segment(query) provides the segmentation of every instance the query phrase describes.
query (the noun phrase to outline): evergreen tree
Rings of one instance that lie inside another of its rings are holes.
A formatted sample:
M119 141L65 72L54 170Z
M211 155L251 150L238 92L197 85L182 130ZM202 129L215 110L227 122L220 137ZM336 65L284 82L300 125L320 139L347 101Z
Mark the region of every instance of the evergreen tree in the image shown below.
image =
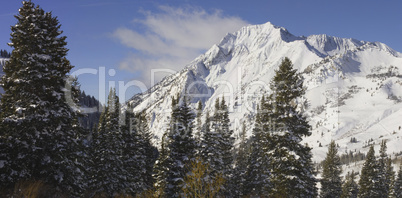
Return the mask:
M330 146L329 144L327 155L322 165L323 166L323 170L321 182L321 197L340 197L340 196L342 192L342 183L340 175L342 171L341 168L340 158L338 155L338 150L336 146L335 141L331 141Z
M197 126L196 127L196 136L199 140L201 137L202 123L201 121L203 106L201 101L202 100L198 101L196 111Z
M346 176L346 180L342 187L342 193L340 197L343 198L357 198L358 192L358 185L355 181L355 174L352 170L352 173L350 173L348 172Z
M142 177L147 188L148 187L152 187L153 182L154 184L154 179L152 175L153 171L153 168L158 155L158 151L156 147L152 145L152 135L150 131L148 126L148 122L145 116L145 112L141 112L136 115L138 122L137 126L138 126L137 130L139 134L140 138L139 147L142 151L140 152L144 155L143 159L145 160L145 166L143 166Z
M378 166L375 157L374 145L371 145L366 157L366 160L361 171L361 174L359 182L359 190L358 197L380 197L379 191L376 187L376 183L378 183Z
M251 146L251 153L248 159L248 165L247 169L245 186L243 194L250 196L261 196L269 194L272 187L270 179L271 175L271 161L268 153L271 149L269 141L271 141L269 132L271 123L268 114L272 113L272 109L269 102L266 102L264 96L261 100L261 103L257 111L256 119L255 124L253 130L253 134L250 140L252 145Z
M242 124L242 129L240 133L239 141L239 146L237 150L237 153L235 162L234 177L233 179L235 188L230 190L236 192L234 193L235 197L240 197L244 196L246 181L247 165L248 161L248 157L250 153L249 150L249 146L246 137L246 127L245 120Z
M184 182L184 178L189 170L190 163L193 159L195 155L195 143L192 132L193 128L193 122L194 116L191 110L187 104L186 98L184 98L181 105L179 105L179 96L177 99L173 99L173 103L171 121L171 128L168 135L169 139L169 156L167 160L168 167L168 171L166 179L166 183L165 194L168 197L178 197L182 196L182 190Z
M146 165L145 163L144 157L140 151L143 149L138 145L140 138L138 131L133 129L138 123L133 112L131 111L131 107L132 106L128 105L128 110L124 111L125 117L124 115L125 120L122 126L121 125L122 139L124 141L124 145L122 148L122 158L121 158L123 170L125 172L121 173L124 174L126 178L126 186L127 194L136 195L142 192L147 188L141 174L143 170L142 168Z
M222 175L223 179L227 181L222 189L222 194L230 193L229 189L231 184L229 179L232 177L233 151L234 138L232 137L233 131L229 129L230 125L230 122L228 114L228 109L224 99L222 98L221 103L218 98L215 102L215 110L214 114L211 119L206 121L207 124L211 123L211 128L208 127L204 134L202 141L202 147L201 154L202 158L205 163L209 164L211 171L212 178L218 175Z
M194 137L196 142L197 154L198 156L200 153L201 144L202 132L202 120L201 122L202 116L202 112L203 108L201 100L199 102L198 100L196 111L196 120L195 133Z
M102 113L101 113L97 129L98 134L99 133L105 133L106 131L106 116L108 113L108 107L107 109L105 105L103 105L102 109L103 109Z
M148 189L151 189L153 182L152 174L156 156L155 155L156 148L152 146L151 141L151 136L149 132L148 127L144 113L135 114L131 111L132 107L129 106L127 111L125 113L125 123L122 127L123 139L124 143L122 159L122 164L126 181L126 189L128 194L134 195L138 195Z
M155 195L158 197L165 197L166 181L167 176L169 169L168 164L169 152L168 148L169 142L167 138L168 133L166 133L162 136L161 147L158 157L155 163L153 170L153 176L152 174L155 184L154 182Z
M159 154L154 166L153 177L155 182L154 185L155 191L155 195L159 197L166 197L165 193L167 188L167 179L169 171L170 163L169 156L170 158L170 148L171 142L170 135L174 133L175 122L177 118L178 107L179 101L179 95L177 95L177 99L174 97L171 98L171 106L172 110L170 122L166 132L163 134L161 142L161 149L159 152Z
M78 91L68 79L68 74L73 67L67 59L66 37L61 35L60 25L56 17L40 8L30 1L23 1L23 5L19 10L19 14L15 16L17 20L17 25L11 27L11 41L10 46L14 48L10 60L2 67L5 74L1 79L0 85L5 89L1 99L1 107L0 122L3 128L0 133L2 148L1 152L6 158L0 168L0 183L10 187L19 180L40 180L54 187L59 191L75 196L84 188L82 179L83 175L80 166L81 147L79 139L83 136L78 126L76 111L72 108L77 101Z
M220 122L220 127L218 131L222 136L222 142L220 142L220 149L222 153L222 157L223 165L221 172L223 179L226 181L222 189L223 193L227 196L231 196L231 189L235 188L233 185L233 179L232 181L233 173L233 169L234 159L233 155L234 149L234 143L235 139L233 136L233 130L230 130L230 123L228 106L226 104L224 97L222 97L221 102L219 108L219 116Z
M390 160L386 152L387 146L386 147L386 142L384 139L381 143L380 152L380 157L378 161L378 174L379 180L378 178L378 183L375 184L377 189L380 196L386 198L390 195L392 187L391 186L393 181L394 173L392 165L390 164Z
M221 153L220 151L219 144L221 137L219 133L215 130L211 129L212 127L212 123L216 124L214 118L209 117L209 112L207 112L205 127L201 144L201 149L200 153L203 162L209 164L211 171L211 175L216 175L218 170L222 167ZM219 98L215 103L215 104L219 104Z
M398 198L401 197L402 197L402 163L401 163L397 176L397 177L394 184L394 196Z
M205 155L205 152L203 151L205 147L204 146L206 134L210 134L211 130L211 117L209 111L207 111L205 117L205 123L203 124L202 133L202 137L200 147L201 151L199 152L204 152ZM204 161L206 158L206 156L204 156Z
M311 149L308 145L301 144L302 138L311 135L310 126L300 107L297 103L304 94L305 90L302 77L293 66L289 58L284 58L271 83L271 88L273 92L272 99L273 112L271 116L273 124L272 125L270 146L271 150L267 152L270 153L272 172L271 176L272 190L269 196L276 197L313 197L317 196L316 181L312 162Z
M122 161L122 149L123 141L119 123L120 107L119 99L116 93L115 89L111 89L108 97L107 106L104 112L102 113L99 125L99 131L94 135L92 144L93 148L92 169L90 179L90 188L95 194L105 193L109 196L113 196L119 193L124 193L127 187L123 173L124 171Z
M386 142L383 140L382 140L380 148L380 157L377 162L378 172L378 179L376 184L375 182L375 187L378 191L381 197L388 197L389 185L386 181L386 166L387 156L386 151L387 147L386 146Z
M386 178L385 182L389 185L387 187L388 193L388 197L394 197L395 193L394 189L395 177L395 171L393 170L392 161L390 157L388 157L386 167Z
M108 100L107 109L109 110L106 112L105 123L105 130L110 133L116 133L116 135L121 136L120 131L120 105L118 96L117 96L115 88L112 88L109 93Z

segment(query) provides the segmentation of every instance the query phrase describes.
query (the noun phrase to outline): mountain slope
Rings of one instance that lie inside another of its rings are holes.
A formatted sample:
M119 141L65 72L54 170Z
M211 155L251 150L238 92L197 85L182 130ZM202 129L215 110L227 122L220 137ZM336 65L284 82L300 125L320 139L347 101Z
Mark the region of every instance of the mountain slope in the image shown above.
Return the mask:
M8 61L8 58L6 58L0 57L0 77L4 75L3 69L3 65L5 65L5 62ZM0 94L3 93L4 93L4 91L2 87L0 85Z
M194 60L181 71L165 78L146 92L134 96L128 103L134 104L134 111L146 110L150 124L151 130L156 136L155 143L158 144L162 135L165 131L170 114L171 97L179 93L186 96L193 105L200 99L205 105L203 112L212 110L216 97L225 97L229 107L233 130L237 134L243 121L247 123L248 134L251 134L257 105L263 93L269 93L269 83L284 56L289 58L305 78L305 85L308 90L306 95L307 103L301 102L303 108L309 116L313 131L313 135L303 140L313 147L314 161L320 161L324 158L327 146L333 138L341 146L340 151L353 150L366 152L366 141L372 138L379 142L383 139L389 139L389 152L400 152L402 149L396 146L402 142L401 136L402 132L399 128L402 123L396 119L402 115L402 55L383 44L340 38L324 35L314 35L307 37L294 36L284 28L275 26L270 23L265 24L248 26L232 34L227 34L219 44L213 46L205 53ZM358 143L349 143L350 137L356 137Z

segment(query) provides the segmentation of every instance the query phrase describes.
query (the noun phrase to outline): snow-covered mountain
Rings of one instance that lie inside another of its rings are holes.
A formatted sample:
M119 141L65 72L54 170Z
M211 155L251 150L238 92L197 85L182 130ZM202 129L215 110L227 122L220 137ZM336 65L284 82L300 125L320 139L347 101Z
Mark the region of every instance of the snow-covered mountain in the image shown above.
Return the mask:
M267 23L260 25L253 25L244 27L237 32L226 35L219 44L212 46L206 53L201 55L189 64L181 71L165 78L146 92L134 96L127 102L134 105L134 111L147 110L151 131L156 135L155 143L158 143L168 123L170 114L171 97L179 93L186 96L194 106L197 101L201 100L205 104L204 112L212 110L216 98L224 96L229 105L232 128L236 134L240 131L242 121L246 122L249 136L251 134L257 105L263 93L269 93L269 83L279 65L284 57L289 57L293 64L305 76L305 85L308 89L306 97L309 102L304 108L312 126L313 135L303 140L313 147L314 161L320 162L324 157L331 139L336 140L340 147L340 151L367 151L367 141L372 139L378 143L383 139L388 139L388 153L398 153L402 151L402 119L402 54L393 50L383 43L375 42L370 42L334 37L326 35L314 35L307 37L294 36L284 28ZM357 142L352 143L350 138L356 138Z

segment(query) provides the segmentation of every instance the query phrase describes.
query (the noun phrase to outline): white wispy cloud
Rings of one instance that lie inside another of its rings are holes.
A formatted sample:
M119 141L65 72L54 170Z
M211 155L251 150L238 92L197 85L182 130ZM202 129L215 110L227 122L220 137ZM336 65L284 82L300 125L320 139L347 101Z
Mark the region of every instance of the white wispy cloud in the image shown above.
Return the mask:
M208 12L202 9L189 6L180 8L165 6L158 6L158 12L143 11L145 18L134 20L134 26L139 26L144 29L138 29L123 27L117 29L112 33L113 37L118 39L120 43L128 47L132 48L135 52L121 61L119 68L125 70L135 72L141 72L144 83L149 85L150 79L151 69L170 69L176 71L180 70L188 63L201 53L220 41L227 33L237 31L243 26L247 24L247 22L238 17L230 16L226 16L219 10Z
M11 16L19 14L17 13L19 12L15 12L11 13L6 13L0 14L0 17Z

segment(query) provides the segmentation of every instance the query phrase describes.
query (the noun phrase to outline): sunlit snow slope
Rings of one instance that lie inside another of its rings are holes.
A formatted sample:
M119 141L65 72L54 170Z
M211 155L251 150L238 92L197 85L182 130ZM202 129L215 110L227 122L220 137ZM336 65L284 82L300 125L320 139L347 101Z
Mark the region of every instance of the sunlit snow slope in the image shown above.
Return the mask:
M185 67L182 71L167 77L146 92L134 96L128 102L135 106L134 111L146 110L152 132L155 134L155 143L158 144L169 120L171 97L179 93L188 98L193 106L200 100L206 106L203 111L211 111L216 98L224 96L229 105L232 128L237 136L241 123L246 122L248 135L251 135L257 105L263 93L269 93L269 83L279 65L284 57L289 57L295 66L305 77L308 105L304 105L304 111L309 117L313 133L312 137L307 137L304 141L313 147L314 161L320 161L325 157L326 147L331 140L336 140L340 147L341 152L352 150L367 152L366 141L372 138L377 144L383 139L388 139L388 153L402 152L402 134L402 75L402 54L393 50L384 44L376 42L369 42L340 38L324 35L314 35L307 37L294 36L285 29L268 23L261 25L246 26L237 32L226 35L219 44L212 46L205 54L201 55ZM356 143L349 142L352 137L357 139Z

